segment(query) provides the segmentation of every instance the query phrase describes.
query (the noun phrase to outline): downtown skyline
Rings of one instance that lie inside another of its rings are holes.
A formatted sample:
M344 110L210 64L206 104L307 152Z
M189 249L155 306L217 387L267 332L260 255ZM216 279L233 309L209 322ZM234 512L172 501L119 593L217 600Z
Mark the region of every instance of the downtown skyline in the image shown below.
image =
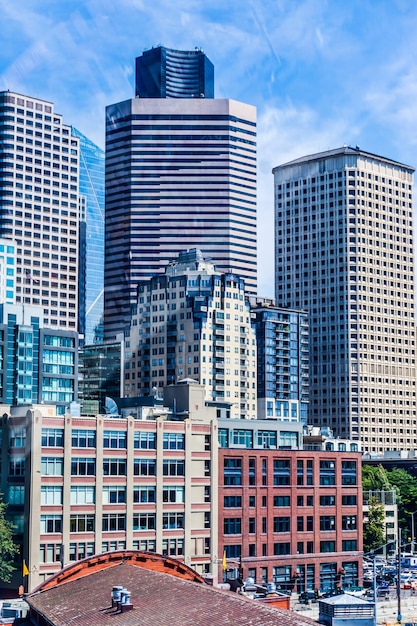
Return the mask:
M26 0L18 7L4 3L0 8L2 38L5 44L0 55L0 87L53 101L66 120L103 148L105 106L132 96L134 80L134 58L145 49L160 44L179 49L203 48L215 66L216 98L233 98L258 107L258 191L259 295L273 296L273 185L272 168L299 156L348 144L413 165L417 128L417 117L413 110L417 76L410 60L414 57L417 8L412 2L352 2L349 6L317 0L290 2L247 2L242 5L232 0L225 9L215 0L202 5L181 1L171 8L160 0L145 8L141 3L127 1L115 8L110 2L78 1L67 4Z

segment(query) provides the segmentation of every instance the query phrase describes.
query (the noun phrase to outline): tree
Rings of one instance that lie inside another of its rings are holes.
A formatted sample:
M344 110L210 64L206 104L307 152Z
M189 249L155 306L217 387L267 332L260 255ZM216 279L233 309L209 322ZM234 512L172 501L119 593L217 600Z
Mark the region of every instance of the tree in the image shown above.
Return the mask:
M363 465L362 481L363 491L389 491L394 489L389 479L389 473L384 469L382 465L373 466L369 465Z
M368 502L368 519L364 526L363 538L364 550L365 553L373 551L383 546L385 542L385 526L384 522L385 518L385 514L383 506L379 503L375 497L371 497Z
M5 516L7 505L3 500L2 494L0 494L0 580L7 583L11 581L12 573L16 569L13 564L15 555L19 552L18 546L14 544L13 538L13 534L15 527L11 522L7 520Z
M402 468L396 468L387 472L389 481L397 491L398 515L398 520L400 527L404 529L407 528L409 534L411 527L411 513L417 510L417 478Z

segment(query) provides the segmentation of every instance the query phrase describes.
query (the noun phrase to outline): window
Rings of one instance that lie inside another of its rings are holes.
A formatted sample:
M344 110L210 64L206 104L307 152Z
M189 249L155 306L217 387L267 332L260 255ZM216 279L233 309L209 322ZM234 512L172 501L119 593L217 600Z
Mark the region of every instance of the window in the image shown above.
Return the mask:
M273 503L274 507L289 507L290 505L290 496L278 496L274 495L273 499Z
M256 506L256 496L252 495L250 495L249 498L249 507L252 508Z
M184 503L184 494L185 490L183 486L170 486L163 488L163 502L180 503Z
M150 530L155 530L156 526L156 517L155 513L133 513L133 530L145 531Z
M163 539L162 546L162 555L173 556L184 556L184 539L180 538L176 539Z
M133 499L134 503L155 503L156 499L156 488L152 486L134 486Z
M103 495L103 504L126 503L126 487L122 485L104 485L102 493Z
M156 476L156 459L134 459L134 475L139 476Z
M290 553L290 545L289 541L284 543L274 543L274 555L289 555Z
M127 464L125 459L110 458L106 459L103 459L103 476L119 476L121 475L125 476L127 471Z
M74 514L70 516L70 532L95 532L95 516L92 514Z
M258 431L258 446L265 449L272 448L277 448L277 433L274 431Z
M185 450L185 435L181 433L163 433L163 449L176 450Z
M302 460L297 460L297 485L301 487L304 483L304 461Z
M134 432L134 449L156 449L156 432Z
M242 460L239 458L231 458L224 458L224 486L242 485Z
M63 488L60 486L47 485L45 486L41 486L41 505L62 505L62 500Z
M163 529L184 529L184 513L180 512L175 512L171 513L163 513Z
M224 545L224 550L226 554L226 558L240 558L241 554L241 545Z
M15 428L10 430L9 439L9 448L24 448L26 443L26 428Z
M356 461L342 461L342 485L357 485L357 465Z
M306 519L306 530L310 532L312 532L314 529L314 525L313 516L307 516Z
M325 496L320 496L320 506L334 506L335 504L335 496L333 495L323 495Z
M274 486L290 485L290 460L280 460L274 459L273 464L273 482Z
M96 448L96 434L94 430L90 430L72 429L72 448Z
M41 439L43 447L63 447L64 441L63 429L43 428L42 433Z
M61 558L61 543L55 544L50 543L46 544L40 543L40 563L53 563L60 562Z
M306 506L312 507L313 505L314 507L314 496L310 495L312 496L306 496Z
M335 485L335 461L331 460L320 460L320 485L324 486L328 486Z
M25 458L23 457L12 457L9 462L9 475L12 476L19 476L23 477L25 474Z
M224 496L224 508L241 508L242 504L242 500L241 496L233 495L229 496Z
M168 476L185 476L185 461L181 459L179 460L164 460L163 465L163 475Z
M291 526L290 521L290 517L274 517L274 532L290 532L290 528Z
M41 475L53 475L58 476L56 475L63 476L63 458L59 457L42 457L41 462Z
M95 546L94 542L71 542L69 545L69 560L72 561L80 560L94 555L95 551Z
M250 487L255 485L256 473L256 459L254 458L250 458L249 461L249 470L248 475L249 483Z
M110 531L108 532L115 531L122 531L126 530L126 515L119 513L110 513L106 514L103 514L102 519L102 531L105 532Z
M242 522L241 518L225 518L224 521L224 533L225 535L236 534L241 534L241 522Z
M335 517L333 516L320 516L320 530L327 531L334 531L335 529Z
M71 504L95 504L95 486L76 485L78 486L71 486L70 499Z
M320 552L324 553L329 552L335 552L335 541L320 541Z
M40 515L40 534L51 533L62 533L62 515Z
M256 532L256 518L249 518L249 533L251 534L255 534Z
M25 497L25 489L24 485L9 485L8 490L8 503L11 505L23 505ZM61 490L62 492L62 487Z
M85 476L88 475L95 476L95 458L73 458L71 461L71 475L81 475Z
M356 515L346 515L342 516L342 530L348 530L353 531L357 529L357 519Z
M302 516L298 516L297 519L297 532L301 532L304 531L304 517Z
M348 494L346 495L342 495L342 505L345 506L356 506L357 502L357 496L355 495Z
M244 429L234 429L232 432L232 438L231 445L237 445L242 446L246 448L253 448L253 431Z
M120 449L125 449L127 446L127 433L124 431L119 431L105 430L103 434L103 448Z

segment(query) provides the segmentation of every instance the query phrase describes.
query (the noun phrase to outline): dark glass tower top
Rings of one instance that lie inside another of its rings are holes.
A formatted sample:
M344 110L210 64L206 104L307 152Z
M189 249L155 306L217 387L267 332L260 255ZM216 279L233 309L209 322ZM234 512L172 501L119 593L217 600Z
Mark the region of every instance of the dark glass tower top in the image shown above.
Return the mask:
M214 67L203 51L197 48L193 51L177 51L160 46L143 52L142 56L136 58L136 97L147 98L214 98Z

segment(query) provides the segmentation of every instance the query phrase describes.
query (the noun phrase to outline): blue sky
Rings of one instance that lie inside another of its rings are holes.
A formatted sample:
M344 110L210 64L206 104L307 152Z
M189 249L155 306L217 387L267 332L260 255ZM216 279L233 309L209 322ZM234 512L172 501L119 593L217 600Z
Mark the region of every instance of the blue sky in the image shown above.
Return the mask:
M272 167L306 154L347 144L417 166L417 1L411 0L204 0L0 0L0 89L8 89L52 101L66 123L72 124L98 144L104 146L104 106L134 96L134 59L145 49L159 44L178 49L202 47L215 66L216 97L232 98L256 105L258 110L258 199L259 291L261 295L273 296L273 186Z

